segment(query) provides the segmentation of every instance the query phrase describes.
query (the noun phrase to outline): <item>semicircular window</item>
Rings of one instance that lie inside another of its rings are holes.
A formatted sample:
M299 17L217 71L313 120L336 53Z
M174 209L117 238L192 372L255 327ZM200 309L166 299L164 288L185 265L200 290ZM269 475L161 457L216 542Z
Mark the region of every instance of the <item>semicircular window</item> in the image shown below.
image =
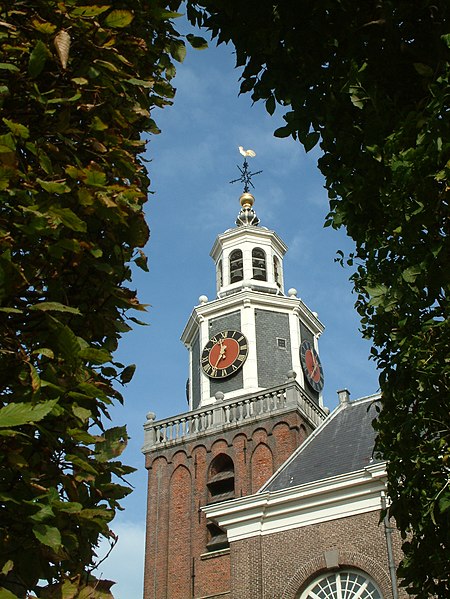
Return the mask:
M306 589L299 595L299 599L383 599L380 591L374 582L365 574L361 572L346 570L337 572L324 574L310 583Z

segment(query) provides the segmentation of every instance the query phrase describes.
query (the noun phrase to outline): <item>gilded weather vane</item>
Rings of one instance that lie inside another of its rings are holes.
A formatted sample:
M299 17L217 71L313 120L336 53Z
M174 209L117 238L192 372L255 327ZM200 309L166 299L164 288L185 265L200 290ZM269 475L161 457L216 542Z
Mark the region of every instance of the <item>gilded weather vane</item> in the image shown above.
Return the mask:
M239 151L244 158L243 167L237 166L237 167L241 173L241 177L234 180L230 181L230 183L241 182L244 184L244 193L248 193L250 187L255 188L251 180L252 177L262 172L262 170L255 172L250 172L249 167L247 160L247 157L252 157L252 158L256 156L256 152L250 149L246 150L241 146L238 147Z

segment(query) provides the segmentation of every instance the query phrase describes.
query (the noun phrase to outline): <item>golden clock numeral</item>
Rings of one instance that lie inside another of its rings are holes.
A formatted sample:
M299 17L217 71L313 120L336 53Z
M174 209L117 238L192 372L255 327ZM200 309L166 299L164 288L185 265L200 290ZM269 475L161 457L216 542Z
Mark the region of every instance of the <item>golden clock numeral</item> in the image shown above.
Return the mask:
M239 354L237 358L235 359L241 362L243 362L245 360L246 356L245 354Z
M215 377L217 374L217 369L213 367L212 366L211 375L211 376Z
M231 367L233 372L234 372L239 369L238 368L235 364L232 364Z

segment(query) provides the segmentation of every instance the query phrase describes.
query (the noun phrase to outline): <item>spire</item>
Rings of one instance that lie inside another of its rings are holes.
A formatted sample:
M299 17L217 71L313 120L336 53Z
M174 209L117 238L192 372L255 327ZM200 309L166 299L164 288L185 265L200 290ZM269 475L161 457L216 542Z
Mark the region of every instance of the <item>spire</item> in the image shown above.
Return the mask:
M252 177L262 172L262 170L255 172L250 172L247 157L251 157L252 158L256 156L256 152L250 149L246 150L241 146L239 146L239 152L244 158L242 169L239 165L238 168L242 176L237 179L230 181L230 183L241 182L244 184L244 191L240 198L241 209L236 220L236 226L248 226L250 225L257 226L260 221L252 207L256 198L249 192L250 185L253 189Z

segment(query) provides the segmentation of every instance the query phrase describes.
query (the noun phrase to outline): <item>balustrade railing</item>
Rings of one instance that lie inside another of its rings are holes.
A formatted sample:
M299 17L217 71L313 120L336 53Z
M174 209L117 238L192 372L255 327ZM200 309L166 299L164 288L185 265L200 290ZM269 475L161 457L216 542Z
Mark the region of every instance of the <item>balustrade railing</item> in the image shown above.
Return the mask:
M219 399L214 403L192 411L181 414L175 417L156 421L153 413L147 414L147 421L144 425L144 443L143 452L147 453L156 449L183 442L187 439L202 436L220 428L225 429L234 425L253 419L259 419L295 407L314 426L318 426L326 416L326 412L311 400L294 380L284 385L271 388L262 392L239 398L224 401Z

